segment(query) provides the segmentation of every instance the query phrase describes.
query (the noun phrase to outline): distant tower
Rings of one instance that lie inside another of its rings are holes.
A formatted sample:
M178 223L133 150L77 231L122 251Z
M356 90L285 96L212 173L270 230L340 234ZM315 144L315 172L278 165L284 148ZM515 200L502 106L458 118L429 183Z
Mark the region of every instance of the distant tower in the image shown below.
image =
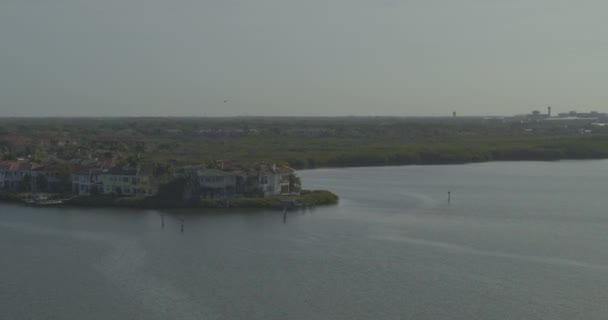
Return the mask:
M548 109L548 117L551 117L551 106L549 106Z
M456 111L453 112L453 117L455 118L457 115Z

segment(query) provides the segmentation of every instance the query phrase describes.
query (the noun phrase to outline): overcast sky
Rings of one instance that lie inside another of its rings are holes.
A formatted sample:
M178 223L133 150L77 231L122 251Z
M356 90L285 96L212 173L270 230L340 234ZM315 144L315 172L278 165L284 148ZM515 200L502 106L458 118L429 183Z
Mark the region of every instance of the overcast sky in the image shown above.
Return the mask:
M418 0L130 0L0 0L0 116L223 116L246 115L449 115L455 109L460 114L498 115L519 113L552 105L557 112L575 108L608 111L608 1L518 0Z

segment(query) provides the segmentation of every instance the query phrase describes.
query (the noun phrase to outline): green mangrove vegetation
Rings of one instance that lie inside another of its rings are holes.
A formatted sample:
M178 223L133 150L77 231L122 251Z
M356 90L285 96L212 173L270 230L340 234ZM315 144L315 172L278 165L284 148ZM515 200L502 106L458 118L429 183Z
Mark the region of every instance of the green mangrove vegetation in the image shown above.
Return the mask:
M451 164L488 161L581 159L608 159L608 126L598 126L591 121L543 121L524 118L487 119L483 118L407 118L373 117L311 118L253 118L170 118L0 119L0 153L4 159L29 158L70 160L78 158L117 159L131 165L143 162L174 165L197 163L213 163L219 159L239 164L258 162L287 164L296 169L310 168L426 164Z

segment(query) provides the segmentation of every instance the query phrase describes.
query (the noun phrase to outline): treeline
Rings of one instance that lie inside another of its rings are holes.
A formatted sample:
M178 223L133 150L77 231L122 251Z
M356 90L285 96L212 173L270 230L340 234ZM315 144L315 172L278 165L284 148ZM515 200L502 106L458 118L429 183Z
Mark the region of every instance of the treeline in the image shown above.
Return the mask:
M123 164L142 160L147 163L173 165L214 163L219 159L238 164L248 165L255 162L287 164L296 169L327 167L446 164L493 161L579 159L597 159L608 158L608 126L595 126L590 122L563 123L558 121L502 121L477 118L443 118L340 117L336 118L127 118L105 119L0 119L0 156L8 159L23 158L35 161L46 158L67 161L80 158L119 159ZM256 134L239 136L231 134L206 136L198 133L210 131L226 132L256 132Z
M304 159L293 158L285 160L295 169L309 169L323 167L389 166L394 165L422 165L457 164L496 161L550 161L566 159L603 159L608 158L608 137L594 137L592 138L568 138L533 140L521 140L513 141L505 140L440 143L412 146L405 146L395 145L394 149L388 148L381 150L376 150L372 147L366 148L359 148L355 151L334 153L330 152L313 157L303 158Z

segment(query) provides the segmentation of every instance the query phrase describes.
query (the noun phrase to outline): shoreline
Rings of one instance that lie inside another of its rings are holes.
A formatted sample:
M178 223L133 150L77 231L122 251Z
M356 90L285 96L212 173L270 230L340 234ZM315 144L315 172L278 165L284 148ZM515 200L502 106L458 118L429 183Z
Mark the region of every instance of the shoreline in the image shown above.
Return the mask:
M68 199L64 199L59 203L51 200L47 206L44 202L38 203L28 203L27 201L31 194L22 194L6 192L0 192L0 202L15 203L37 207L55 207L108 208L141 209L263 209L292 210L317 206L334 205L339 202L339 196L327 190L303 190L301 194L289 196L279 196L263 198L245 198L215 199L195 198L187 201L170 199L162 199L155 197L136 197L94 196L74 196ZM53 198L61 199L59 195Z
M155 197L120 197L103 195L93 196L84 196L64 195L61 204L45 205L38 205L28 202L32 194L14 192L0 191L0 203L9 203L27 205L39 207L67 207L100 208L153 209L275 209L288 209L288 210L318 206L334 205L339 202L339 196L328 190L302 190L301 195L283 196L276 196L264 198L244 198L212 199L202 198L189 201L181 201L169 199L162 199ZM565 161L597 161L608 160L608 157L584 157L586 158L524 159L516 159L508 160L500 159L473 161L449 161L438 163L418 163L396 164L392 163L361 165L323 166L303 169L300 171L306 171L330 169L379 168L415 166L432 166L467 165L489 163L501 163L534 162L547 163ZM50 201L61 199L61 195L55 195Z
M316 170L331 169L340 169L363 168L369 168L400 167L431 166L467 165L473 164L494 163L507 163L530 162L550 163L564 161L597 161L608 160L608 157L583 157L579 158L562 158L542 159L538 158L520 159L500 159L484 160L458 161L434 162L398 163L372 164L367 165L365 164L359 164L335 166L321 166L306 168L298 168L299 172Z

